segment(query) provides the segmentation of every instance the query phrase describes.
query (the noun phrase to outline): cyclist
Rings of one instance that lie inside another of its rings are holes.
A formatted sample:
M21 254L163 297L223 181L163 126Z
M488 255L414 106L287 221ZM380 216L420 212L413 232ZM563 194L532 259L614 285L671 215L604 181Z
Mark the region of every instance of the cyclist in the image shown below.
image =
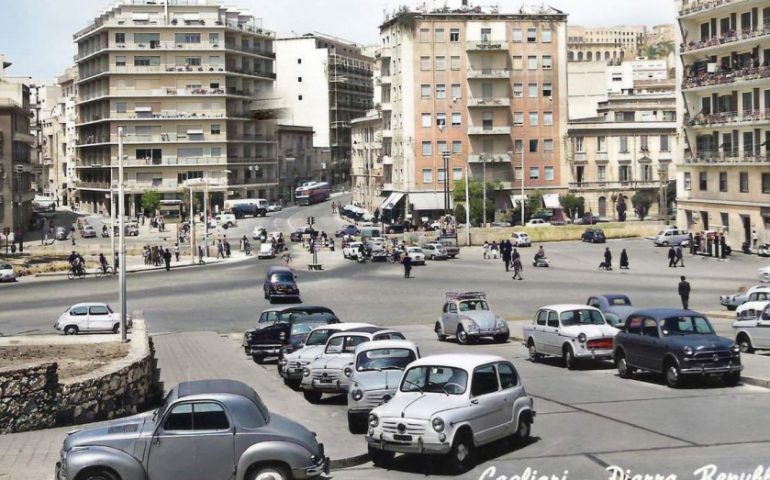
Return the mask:
M103 253L100 253L99 257L99 261L103 274L106 274L109 267L108 261L107 260Z

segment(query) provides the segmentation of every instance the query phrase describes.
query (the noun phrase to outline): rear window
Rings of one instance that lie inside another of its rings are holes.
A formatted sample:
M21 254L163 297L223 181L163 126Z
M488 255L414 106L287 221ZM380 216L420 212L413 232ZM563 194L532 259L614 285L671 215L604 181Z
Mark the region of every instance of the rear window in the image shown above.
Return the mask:
M627 306L631 306L631 302L627 299L622 297L615 297L611 299L611 305Z

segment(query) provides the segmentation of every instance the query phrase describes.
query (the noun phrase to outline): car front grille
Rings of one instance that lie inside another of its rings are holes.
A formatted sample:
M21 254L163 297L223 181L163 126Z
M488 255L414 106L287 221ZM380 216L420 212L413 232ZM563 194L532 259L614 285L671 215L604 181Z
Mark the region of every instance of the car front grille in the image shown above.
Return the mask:
M341 371L325 370L314 370L312 373L312 378L315 380L328 380L333 382L341 377Z
M694 361L698 364L705 367L712 367L727 366L733 359L733 354L729 351L707 351L705 352L699 352L694 355Z
M426 421L413 419L394 419L390 420L383 420L383 431L387 433L397 434L420 435L424 435L426 431L427 423Z

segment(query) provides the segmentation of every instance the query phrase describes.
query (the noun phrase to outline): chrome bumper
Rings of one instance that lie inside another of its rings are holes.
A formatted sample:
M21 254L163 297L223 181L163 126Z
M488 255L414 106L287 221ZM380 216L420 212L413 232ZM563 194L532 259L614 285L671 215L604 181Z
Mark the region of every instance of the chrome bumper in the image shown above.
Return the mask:
M402 453L422 454L441 455L449 453L452 446L448 443L425 443L421 437L417 436L415 441L398 441L384 438L385 434L381 433L378 438L367 436L367 443L369 447L375 448L381 450Z
M613 349L591 349L593 350L584 351L580 353L575 353L575 359L613 359Z
M679 372L684 375L714 375L719 374L734 373L742 371L744 367L739 364L737 365L730 365L710 367L706 366L702 366L682 367Z

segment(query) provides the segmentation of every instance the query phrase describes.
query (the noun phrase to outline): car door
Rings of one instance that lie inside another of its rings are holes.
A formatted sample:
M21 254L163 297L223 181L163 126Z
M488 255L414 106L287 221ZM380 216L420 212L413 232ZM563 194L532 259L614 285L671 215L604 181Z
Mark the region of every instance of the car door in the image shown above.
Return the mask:
M234 429L224 407L216 402L181 402L171 407L156 431L151 442L148 463L148 480L165 480L175 478L190 480L228 480L232 478L234 469Z
M539 352L545 352L547 348L544 342L545 333L545 329L547 322L548 310L539 310L536 315L532 325L532 335L535 345L536 350Z
M103 305L92 305L89 307L88 320L88 330L97 331L110 331L113 327L113 320L107 307Z
M445 304L444 313L442 313L442 319L444 327L444 333L455 334L457 330L458 320L457 306L453 302L449 302Z
M559 343L559 322L558 313L553 310L547 310L547 320L545 325L540 333L542 337L543 349L544 352L550 355L561 356L561 349Z
M770 308L765 307L761 313L758 316L756 324L756 328L751 329L751 334L753 342L753 346L756 348L761 348L766 349L770 348Z
M642 333L639 339L639 366L647 370L659 371L661 368L664 348L657 322L654 318L644 318L642 326Z
M494 440L502 428L505 407L504 394L500 391L495 364L487 364L474 369L471 382L471 394L470 398L471 404L469 423L474 435L474 440L477 445Z
M634 366L639 366L640 362L639 355L640 355L639 346L640 344L639 339L642 333L643 317L635 316L630 316L627 320L624 330L621 337L622 341L622 347L628 364Z
M69 312L70 319L69 320L68 325L75 325L79 331L88 331L88 307L84 306L80 306L71 308Z
M514 406L517 399L523 395L523 388L519 380L517 372L513 365L507 362L497 363L497 367L501 393L503 397L503 410L500 416L500 429L495 436L498 438L506 436L515 432L517 427L515 423L518 412L515 411Z

